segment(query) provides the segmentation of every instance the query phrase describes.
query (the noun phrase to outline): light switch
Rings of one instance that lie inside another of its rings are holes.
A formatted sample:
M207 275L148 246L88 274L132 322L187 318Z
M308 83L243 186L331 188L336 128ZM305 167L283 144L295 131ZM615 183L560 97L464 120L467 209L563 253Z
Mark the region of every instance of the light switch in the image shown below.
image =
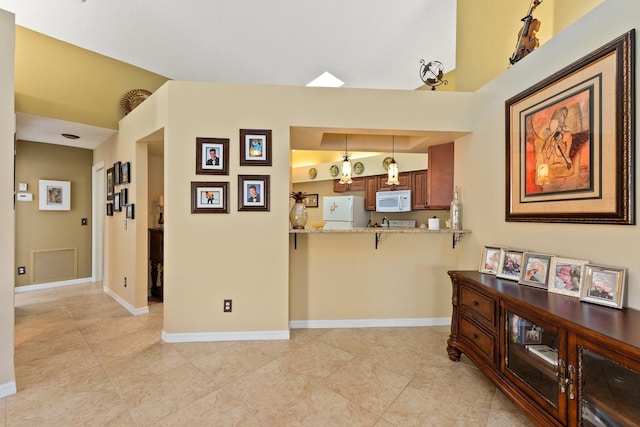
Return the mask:
M20 184L19 182L19 189L17 189L21 192L26 192L28 187L26 183L21 182Z

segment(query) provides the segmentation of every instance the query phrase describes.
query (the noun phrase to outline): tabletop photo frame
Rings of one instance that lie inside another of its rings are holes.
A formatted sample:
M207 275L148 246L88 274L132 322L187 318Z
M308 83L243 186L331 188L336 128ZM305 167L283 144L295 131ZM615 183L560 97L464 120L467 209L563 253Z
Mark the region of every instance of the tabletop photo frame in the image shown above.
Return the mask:
M624 301L624 293L626 285L626 268L590 264L585 265L585 280L580 295L580 300L586 302L622 309Z
M505 249L501 250L501 256L498 270L496 274L497 277L515 281L518 281L521 275L524 252L520 250Z
M521 284L544 289L546 290L548 286L549 272L552 256L552 255L541 254L529 252L524 252L523 259L523 266L518 284Z
M567 295L572 297L579 298L584 279L584 273L585 267L588 262L587 260L581 260L557 257L553 257L550 267L550 274L548 286L549 292Z
M479 272L484 273L496 275L500 264L501 253L502 249L497 246L484 246L482 252L480 264Z

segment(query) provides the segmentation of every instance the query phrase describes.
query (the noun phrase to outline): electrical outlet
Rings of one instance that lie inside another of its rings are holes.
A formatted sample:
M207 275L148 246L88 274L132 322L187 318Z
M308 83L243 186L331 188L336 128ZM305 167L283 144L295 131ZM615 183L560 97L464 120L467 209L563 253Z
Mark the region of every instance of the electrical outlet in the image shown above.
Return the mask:
M224 301L223 312L232 312L232 300L230 299L225 299Z
M127 287L127 277L124 277L124 287Z
M24 266L19 266L18 269L18 273L19 275L23 275L26 274L26 267Z

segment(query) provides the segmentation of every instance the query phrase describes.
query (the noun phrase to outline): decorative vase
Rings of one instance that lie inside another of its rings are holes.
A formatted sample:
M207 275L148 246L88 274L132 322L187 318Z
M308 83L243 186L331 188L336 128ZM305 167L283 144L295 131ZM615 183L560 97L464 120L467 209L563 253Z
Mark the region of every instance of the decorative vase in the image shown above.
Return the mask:
M303 202L296 201L292 207L290 211L289 219L293 229L304 229L305 226L308 220L308 216L307 212L306 207Z
M461 219L462 221L462 208L458 193L459 193L458 187L455 187L453 199L450 206L450 221L452 230L461 230L462 228Z

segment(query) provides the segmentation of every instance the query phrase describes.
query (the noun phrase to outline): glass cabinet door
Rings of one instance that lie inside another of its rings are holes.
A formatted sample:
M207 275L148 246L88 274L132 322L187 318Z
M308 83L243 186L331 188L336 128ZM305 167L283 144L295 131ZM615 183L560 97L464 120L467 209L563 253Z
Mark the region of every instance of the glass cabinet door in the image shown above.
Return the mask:
M589 427L594 426L598 427L605 426L640 426L640 374L629 367L620 364L594 351L581 347L580 352L581 356L581 387L579 400L581 419L581 425Z
M504 359L502 363L504 373L508 377L548 411L561 420L565 418L566 399L558 372L564 372L566 368L565 358L559 357L559 350L564 351L565 337L560 335L558 328L552 325L544 324L508 309L505 312L505 338L506 342Z

